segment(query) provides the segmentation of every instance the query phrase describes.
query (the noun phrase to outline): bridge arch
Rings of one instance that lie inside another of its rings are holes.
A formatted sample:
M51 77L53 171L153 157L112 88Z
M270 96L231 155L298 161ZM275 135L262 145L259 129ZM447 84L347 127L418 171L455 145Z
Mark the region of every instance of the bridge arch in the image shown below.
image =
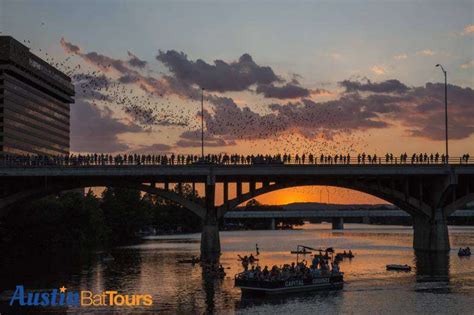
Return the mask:
M205 218L206 212L205 207L176 193L171 191L145 184L127 181L118 181L114 180L109 182L85 182L66 185L52 185L45 187L36 187L24 190L7 196L0 199L0 217L5 216L11 207L16 205L35 200L54 194L60 193L62 191L88 187L108 187L132 189L148 193L176 203L191 211L202 219Z
M233 199L229 200L218 208L218 216L221 217L227 212L235 208L239 205L256 197L272 192L288 188L307 186L329 186L349 189L365 193L387 201L397 206L413 216L418 215L430 217L431 213L431 208L429 205L418 199L393 189L379 185L367 184L362 182L337 180L331 181L312 180L310 181L277 182L243 194Z
M451 203L446 206L446 212L448 216L455 212L457 210L466 208L469 203L474 202L474 193L469 193L457 199Z

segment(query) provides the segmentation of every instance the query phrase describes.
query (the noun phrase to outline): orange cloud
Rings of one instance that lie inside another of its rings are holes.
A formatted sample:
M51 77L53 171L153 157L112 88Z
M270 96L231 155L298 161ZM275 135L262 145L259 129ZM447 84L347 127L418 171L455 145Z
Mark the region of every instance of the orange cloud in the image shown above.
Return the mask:
M461 35L466 36L464 35L469 35L474 33L474 24L469 24L471 25L467 25L464 29L462 33L461 31Z
M382 75L386 73L386 69L385 68L381 66L376 65L374 66L370 69L374 74L378 75Z

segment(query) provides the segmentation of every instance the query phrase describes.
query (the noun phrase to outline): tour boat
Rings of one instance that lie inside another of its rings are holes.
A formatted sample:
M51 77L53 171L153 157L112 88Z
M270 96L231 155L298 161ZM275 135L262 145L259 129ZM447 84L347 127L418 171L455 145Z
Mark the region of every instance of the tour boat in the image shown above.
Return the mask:
M236 274L235 281L235 287L240 288L243 294L278 294L325 290L343 289L343 273L333 273L307 279L278 280L264 281L245 279L240 279Z
M411 267L405 264L405 265L394 264L390 264L386 266L387 271L388 270L401 271L411 271Z

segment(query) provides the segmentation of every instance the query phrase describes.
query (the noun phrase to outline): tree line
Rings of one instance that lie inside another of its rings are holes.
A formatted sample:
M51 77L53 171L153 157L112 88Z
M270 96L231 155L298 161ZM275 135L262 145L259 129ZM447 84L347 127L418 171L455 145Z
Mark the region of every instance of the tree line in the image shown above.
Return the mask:
M158 197L133 190L107 187L100 196L95 195L90 189L86 194L75 191L65 192L59 195L51 196L42 199L18 206L11 210L3 221L0 230L2 247L36 250L41 252L62 249L77 249L95 247L104 247L130 243L138 241L145 231L155 229L160 233L187 232L198 232L201 228L201 222L199 217L190 211L176 204ZM202 198L193 194L191 187L183 184L182 193L189 198L193 198L198 202L202 202Z

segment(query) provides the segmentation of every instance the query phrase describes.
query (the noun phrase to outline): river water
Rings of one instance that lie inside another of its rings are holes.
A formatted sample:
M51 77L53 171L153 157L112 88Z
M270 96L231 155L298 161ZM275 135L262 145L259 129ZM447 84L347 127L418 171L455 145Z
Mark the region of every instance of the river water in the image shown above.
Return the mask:
M10 261L5 259L2 264L0 287L1 314L35 312L39 309L12 308L7 305L8 300L17 284L22 284L29 290L50 290L64 285L69 291L86 290L101 292L107 290L118 290L127 294L152 294L153 306L138 308L107 308L75 307L55 309L61 313L90 313L96 311L106 311L138 313L200 314L213 312L221 314L316 314L368 314L474 314L474 258L458 258L456 249L464 245L474 248L474 227L450 227L450 238L453 249L449 255L416 255L412 248L412 227L346 224L343 231L331 231L331 224L307 224L300 230L237 231L221 232L222 262L228 275L222 280L213 280L203 276L201 267L175 263L179 259L188 258L192 255L199 255L200 234L153 237L138 245L116 248L112 252L113 260L104 261L97 253L85 259L65 258L49 261L27 259ZM236 254L245 255L255 251L256 242L260 249L260 265L279 265L297 260L290 252L299 244L315 247L333 247L338 251L351 249L357 257L342 262L340 266L345 275L343 290L331 292L317 292L270 298L254 298L242 297L239 289L233 287L233 275L242 270ZM410 273L385 271L385 266L392 263L408 264L416 268Z

